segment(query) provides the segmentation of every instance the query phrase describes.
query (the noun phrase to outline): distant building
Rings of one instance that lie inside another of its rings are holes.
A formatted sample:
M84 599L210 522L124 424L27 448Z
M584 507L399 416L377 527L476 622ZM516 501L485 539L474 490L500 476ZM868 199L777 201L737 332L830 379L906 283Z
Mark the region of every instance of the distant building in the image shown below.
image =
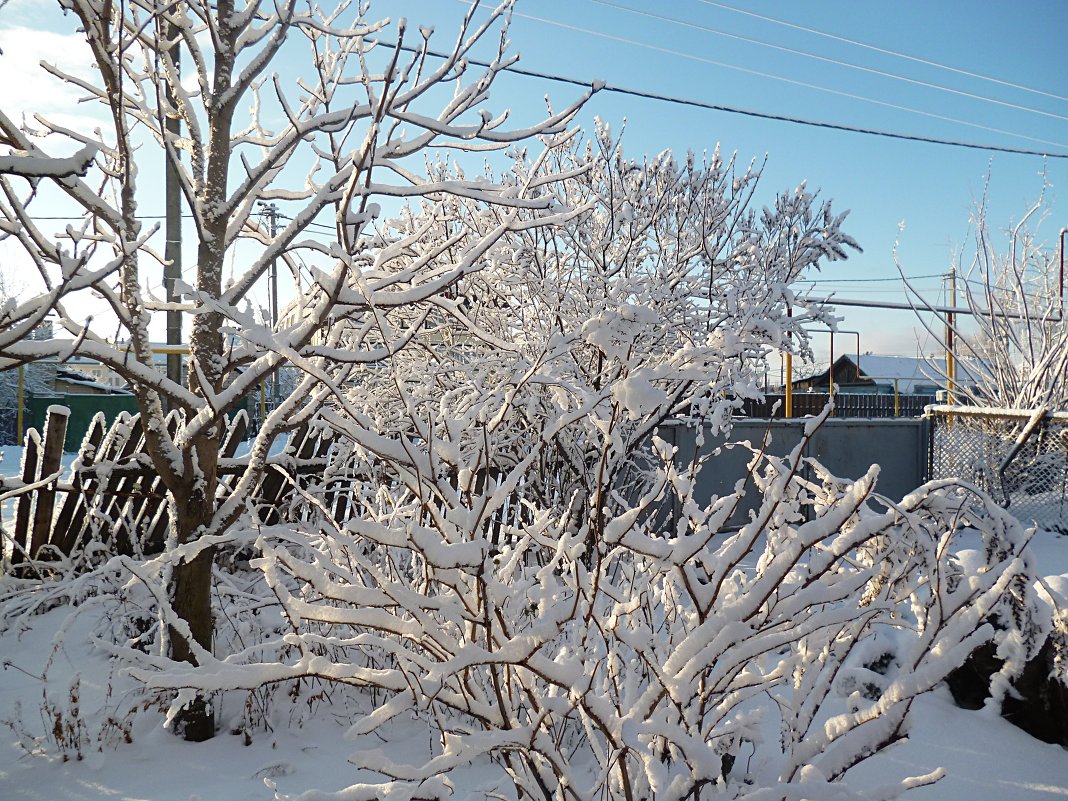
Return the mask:
M61 366L65 369L81 373L97 384L114 389L127 388L127 381L109 367L90 357L82 355L74 355ZM166 373L167 365L167 354L163 352L153 352L153 366L162 373ZM160 350L176 346L168 346L163 343L152 343L152 347ZM182 359L184 364L185 355Z
M946 389L944 357L925 358L865 354L858 357L854 355L843 355L834 362L833 373L836 392L858 394L874 394L935 395L938 391ZM828 369L793 382L794 391L827 392L832 369ZM977 382L966 362L957 362L957 383L974 386Z
M55 395L76 395L85 394L108 395L130 395L128 391L120 386L102 383L87 376L83 371L60 369L55 372L52 391Z

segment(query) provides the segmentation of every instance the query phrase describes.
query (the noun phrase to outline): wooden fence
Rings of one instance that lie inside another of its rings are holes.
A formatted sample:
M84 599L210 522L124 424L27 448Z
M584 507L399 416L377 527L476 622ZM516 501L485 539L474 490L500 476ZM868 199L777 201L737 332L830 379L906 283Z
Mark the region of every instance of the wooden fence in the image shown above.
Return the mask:
M918 417L923 415L925 406L936 403L935 397L927 395L897 395L846 393L838 393L834 396L835 406L833 416L844 418L873 418ZM761 400L746 400L743 409L743 416L766 419L776 419L784 417L785 395L772 393ZM820 414L829 398L828 393L793 392L793 417ZM773 413L777 401L779 406Z
M109 428L100 414L93 421L69 470L63 470L63 446L68 419L65 407L50 408L42 436L33 428L26 433L21 476L0 480L0 492L16 499L14 530L5 533L9 564L25 573L30 559L36 564L81 553L87 547L105 547L108 554L153 555L164 549L171 519L168 497L146 451L140 420L136 415L120 414ZM272 456L247 499L262 525L271 525L287 520L301 520L322 514L342 522L359 513L366 498L359 494L397 481L354 458L346 438L335 439L329 427L319 420L292 431L282 452ZM237 479L249 468L248 457L236 455L240 444L250 430L243 411L227 424L219 460L220 497L227 497ZM840 465L842 476L887 458L884 447L896 429L874 436L860 432L854 443L839 449L861 459L864 465ZM517 489L515 498L489 520L491 542L497 544L505 526L522 523L526 514ZM813 393L795 394L795 416L819 413L827 396ZM724 466L722 458L716 464L731 487L740 473L730 465ZM840 410L846 397L886 404L893 396L837 396ZM177 435L184 421L175 413L166 418L169 433ZM819 455L833 466L835 448ZM829 441L853 442L828 430ZM768 414L767 410L748 409L753 418ZM903 454L909 449L895 445L893 451ZM885 421L899 428L907 421ZM912 476L903 468L891 472ZM718 472L706 469L706 478ZM489 473L481 481L495 480ZM310 502L304 490L315 496Z
M22 469L19 478L0 479L0 492L17 496L10 562L13 567L32 561L71 555L92 541L107 545L112 553L150 555L163 550L170 522L170 510L161 479L150 464L139 416L121 413L109 429L102 414L93 419L65 481L62 460L68 417L66 407L54 406L48 410L43 438L34 428L26 431ZM324 427L306 424L292 433L282 453L271 457L250 498L263 525L274 524L300 476L326 475L332 439ZM231 488L232 482L248 468L248 458L235 456L249 426L243 411L226 424L218 471L223 494ZM347 507L353 483L334 481L328 502L339 509ZM168 433L175 436L183 422L176 412L167 417Z

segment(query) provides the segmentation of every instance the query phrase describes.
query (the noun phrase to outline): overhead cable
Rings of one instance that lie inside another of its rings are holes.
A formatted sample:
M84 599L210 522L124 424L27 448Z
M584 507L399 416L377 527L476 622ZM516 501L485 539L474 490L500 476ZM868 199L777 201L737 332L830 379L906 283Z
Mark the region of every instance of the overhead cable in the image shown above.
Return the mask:
M1045 150L1032 150L909 134L879 129L866 128L741 108L630 88L611 84L533 70L513 65L497 69L512 74L570 85L587 89L594 88L602 92L635 97L678 105L800 125L900 140L942 145L984 151L1062 159L1068 159L1068 153ZM425 52L428 56L440 59L448 59L449 55L430 49L400 44L400 50L418 54ZM465 62L484 68L495 68L490 62L467 57ZM378 39L374 41L385 47L398 47L398 42ZM1068 145L1051 142L1044 142L1066 148Z
M675 49L655 45L642 41L570 24L547 18L519 12L512 12L512 16L652 51L666 54L735 71L872 104L986 131L1062 148L1068 148L1066 144L947 116L811 83L716 60ZM471 6L475 0L456 0L462 4ZM590 80L579 84L590 86ZM629 94L640 95L636 90Z
M825 56L819 54L780 45L741 35L719 30L711 27L639 9L635 9L609 0L589 0L596 4L648 18L691 29L812 59L919 86L1013 109L1036 114L1068 122L1068 116L1010 102L918 79Z
M798 30L898 58L948 71L968 77L990 82L1007 87L1059 100L1068 102L1068 97L1054 93L948 65L928 59L907 54L805 26L711 0L696 0L700 3L793 29Z

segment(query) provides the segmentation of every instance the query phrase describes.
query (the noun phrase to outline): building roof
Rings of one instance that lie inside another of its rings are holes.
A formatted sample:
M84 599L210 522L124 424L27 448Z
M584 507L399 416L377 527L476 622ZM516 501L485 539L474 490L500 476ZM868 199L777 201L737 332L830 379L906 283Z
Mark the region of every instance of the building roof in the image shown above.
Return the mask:
M941 387L945 384L946 361L944 356L924 358L920 357L888 356L865 354L860 356L860 369L862 374L870 378L877 384L892 385L896 378L899 392L912 393L917 385L923 385ZM957 382L964 384L977 384L974 368L970 371L967 361L957 360Z
M945 357L913 357L864 354L859 357L859 384L870 386L873 384L893 389L896 380L898 393L915 394L920 387L944 388ZM835 375L839 375L848 367L847 373L851 375L858 356L846 354L835 360ZM957 361L957 381L963 384L973 384L977 382L974 373L968 369L967 362ZM795 384L806 382L826 384L829 370L824 370L811 376L796 380Z
M153 364L157 366L165 366L167 362L167 353L161 352L160 351L177 347L182 348L187 346L182 345L176 346L158 342L153 342L149 344L153 350ZM74 354L64 361L65 363L72 366L82 366L95 365L100 363L97 359L83 354ZM121 343L118 347L122 347Z
M98 382L88 378L82 373L75 370L61 370L56 371L55 380L57 384L61 383L68 389L75 389L90 394L109 394L130 395L129 391Z

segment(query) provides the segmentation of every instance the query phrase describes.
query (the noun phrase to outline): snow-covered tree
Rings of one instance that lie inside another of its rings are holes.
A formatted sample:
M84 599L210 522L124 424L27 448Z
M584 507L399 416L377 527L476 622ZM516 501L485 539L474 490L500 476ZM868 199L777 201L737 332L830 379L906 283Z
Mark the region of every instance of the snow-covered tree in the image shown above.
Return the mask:
M429 56L430 30L373 18L364 4L329 11L293 0L269 3L60 0L59 4L84 34L94 71L89 78L48 67L58 80L74 84L102 107L105 133L73 131L38 117L27 127L0 108L0 236L18 245L40 288L4 306L0 320L0 369L28 360L65 357L75 352L97 359L127 380L137 398L148 452L172 503L170 598L176 613L164 642L172 658L198 664L212 645L210 586L214 554L246 507L245 495L256 483L274 439L308 418L333 395L356 364L382 360L404 345L422 316L392 326L394 310L417 308L481 267L486 253L513 224L538 225L550 202L539 190L553 176L537 168L528 183L500 186L484 181L430 181L421 168L427 151L494 150L541 135L548 146L562 133L577 104L520 128L485 108L495 74L510 63L504 34L490 68L474 69L466 58L477 42L505 24L510 3L504 3L476 24L472 7L446 59ZM151 152L174 169L190 214L195 266L177 287L182 311L191 321L187 380L179 384L153 368L149 329L155 316L174 307L148 290L158 279L163 258L152 242L158 226L140 215L158 209L157 181L143 180ZM304 378L259 428L247 469L220 493L218 466L223 416L287 363L302 368ZM422 196L449 216L448 197L473 198L496 210L496 225L460 250L428 238L430 223L408 226L388 240L378 234L383 202ZM285 262L304 291L296 307L272 330L256 321L247 298L275 258ZM391 334L369 347L338 346L350 320L372 319ZM82 217L56 234L40 219L50 195L74 206ZM183 714L186 737L204 739L214 732L210 708L199 698ZM72 339L32 342L26 336L50 313ZM259 243L259 255L227 279L234 249L240 241ZM284 225L274 232L257 216L260 202L277 202L285 212ZM110 313L95 321L78 314L80 299L102 296ZM167 429L165 409L180 409L186 423L176 437ZM415 246L427 255L395 270L394 261ZM325 222L336 229L325 243L311 225ZM288 62L302 65L286 76L274 71Z
M750 469L759 497L754 513L733 526L743 487L705 502L695 494L700 466L655 440L653 484L639 499L577 522L524 496L511 475L499 481L454 480L435 455L444 449L413 447L415 440L359 443L340 432L341 465L359 477L340 517L328 501L332 475L308 490L300 524L285 523L259 531L258 585L236 585L226 615L242 648L190 668L122 646L113 649L148 686L191 694L198 690L258 692L260 708L285 703L284 696L331 697L335 712L348 707L354 751L348 762L374 775L326 798L450 798L452 771L488 757L514 787L484 786L485 793L549 799L806 798L885 799L940 778L938 771L876 787L853 781L853 770L907 735L913 701L932 689L976 647L992 640L1005 665L994 681L997 697L1042 643L1022 526L978 491L951 481L930 484L897 502L874 495L878 467L854 482L836 479L802 456L804 442L785 458L766 457L753 448ZM411 719L428 728L434 739L429 753L415 754L389 747ZM516 507L498 518L499 540L489 520L510 496ZM646 512L660 504L679 510L672 521ZM281 607L282 617L265 613L266 598Z
M979 206L973 216L974 251L970 263L961 271L956 285L967 313L937 313L938 325L928 327L934 337L967 368L968 379L956 382L956 397L977 405L1026 410L1058 410L1068 408L1068 326L1064 306L1064 228L1053 247L1038 237L1038 228L1045 214L1046 200L1039 198L1002 238L991 228L984 203ZM920 300L918 310L926 313L931 305Z
M364 370L349 392L353 407L383 428L433 444L435 455L454 477L472 475L476 485L489 477L523 485L525 496L547 508L565 505L576 520L634 500L642 454L654 429L669 418L699 420L713 431L723 431L744 397L756 397L764 360L774 348L806 349L803 325L823 313L794 295L790 285L823 261L841 259L855 243L842 228L844 218L802 187L780 195L772 205L759 211L752 204L761 173L714 152L703 161L692 155L679 162L669 151L642 161L628 160L607 126L599 125L589 139L551 153L553 171L571 177L540 190L557 205L580 211L564 225L513 230L502 237L483 271L460 280L454 291L432 301L438 309L413 347L374 370ZM412 211L413 220L435 221L436 239L461 245L481 239L496 222L475 202L467 201L457 216L441 221L433 205ZM519 151L503 181L518 186L532 182L537 165Z

